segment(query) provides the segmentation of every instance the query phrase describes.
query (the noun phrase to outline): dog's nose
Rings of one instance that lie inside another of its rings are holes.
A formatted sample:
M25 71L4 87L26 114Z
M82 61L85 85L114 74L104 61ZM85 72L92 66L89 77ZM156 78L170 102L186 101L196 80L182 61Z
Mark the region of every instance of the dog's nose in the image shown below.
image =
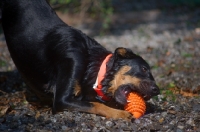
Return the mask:
M156 86L153 86L151 87L152 91L152 95L155 96L159 94L160 94L160 90L159 90L158 86L154 85Z

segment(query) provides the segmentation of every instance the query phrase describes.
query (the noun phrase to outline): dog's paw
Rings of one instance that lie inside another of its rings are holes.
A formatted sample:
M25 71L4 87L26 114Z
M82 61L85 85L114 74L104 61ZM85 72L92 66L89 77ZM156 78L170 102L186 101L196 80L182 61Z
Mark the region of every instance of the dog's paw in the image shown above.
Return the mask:
M118 119L123 119L128 121L132 121L134 118L134 116L130 113L126 111L120 110L119 110L114 113L112 113L112 117L110 114L111 117L109 118Z
M122 111L120 114L120 118L125 119L123 120L131 121L134 117L132 114L126 111Z

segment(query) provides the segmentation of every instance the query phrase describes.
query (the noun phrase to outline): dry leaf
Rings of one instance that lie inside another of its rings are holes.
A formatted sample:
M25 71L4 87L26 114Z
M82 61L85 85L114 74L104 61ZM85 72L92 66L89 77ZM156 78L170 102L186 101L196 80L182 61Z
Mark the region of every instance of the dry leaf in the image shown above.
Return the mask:
M10 106L8 105L4 106L0 106L0 117L1 117L6 114L6 113Z

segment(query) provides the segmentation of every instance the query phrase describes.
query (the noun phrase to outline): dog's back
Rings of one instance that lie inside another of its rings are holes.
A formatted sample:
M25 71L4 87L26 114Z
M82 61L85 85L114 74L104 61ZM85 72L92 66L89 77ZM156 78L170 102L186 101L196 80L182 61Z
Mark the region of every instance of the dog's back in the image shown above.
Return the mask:
M43 88L49 89L50 85L49 83L54 83L48 81L52 79L54 75L48 74L55 69L52 69L51 63L54 58L53 54L57 54L54 51L46 53L46 49L54 46L58 43L55 37L51 38L45 36L50 36L50 32L52 35L57 29L62 28L62 30L67 30L68 26L61 21L57 16L50 6L49 6L45 0L2 0L0 4L1 4L2 18L2 25L4 32L8 48L15 64L27 83L35 90L37 89L40 90ZM41 91L36 91L37 93L41 93ZM57 36L56 37L59 37L58 33Z
M56 26L60 25L64 25L64 23L60 20L52 9L51 9L49 5L48 7L46 1L37 0L31 1L33 0L17 0L10 2L12 0L3 0L2 5L2 24L6 40L8 47L11 52L12 57L15 57L16 54L18 54L18 48L21 52L22 49L24 54L23 57L27 57L25 56L30 53L27 51L37 47L39 52L42 47L39 46L43 46L43 42L41 41L45 38L43 37L49 32L46 30L50 30L56 28Z

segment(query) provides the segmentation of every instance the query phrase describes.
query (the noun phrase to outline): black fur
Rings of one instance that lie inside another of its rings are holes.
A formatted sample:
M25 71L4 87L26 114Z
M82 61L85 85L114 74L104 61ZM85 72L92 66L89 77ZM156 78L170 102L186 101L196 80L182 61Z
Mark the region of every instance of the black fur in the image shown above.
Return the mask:
M25 81L41 100L49 102L53 97L53 113L54 113L68 109L77 110L87 112L91 112L91 109L96 106L90 101L96 101L96 93L92 87L95 82L101 63L110 52L108 51L93 39L87 36L80 31L69 26L60 20L52 9L45 0L1 0L0 3L2 14L2 24L7 44L12 58L17 68L22 75ZM123 48L126 52L126 54L119 54L117 48L107 65L107 73L102 83L104 93L110 96L114 96L107 92L107 91L114 76L120 68L127 65L133 68L127 74L137 77L141 79L150 80L152 86L155 85L157 89L151 73L144 75L141 71L139 67L144 64L148 70L150 70L149 66L141 57L134 54L131 50ZM74 89L80 87L81 91L79 95L74 95ZM152 92L146 93L144 95L148 94L151 96L157 95L159 91L158 89L153 95ZM115 92L117 93L122 89L120 88ZM97 111L92 113L100 114ZM137 90L142 94L142 90ZM116 94L116 96L123 96L119 94ZM117 100L119 104L122 101ZM148 90L152 91L152 89ZM125 115L123 115L126 119Z

